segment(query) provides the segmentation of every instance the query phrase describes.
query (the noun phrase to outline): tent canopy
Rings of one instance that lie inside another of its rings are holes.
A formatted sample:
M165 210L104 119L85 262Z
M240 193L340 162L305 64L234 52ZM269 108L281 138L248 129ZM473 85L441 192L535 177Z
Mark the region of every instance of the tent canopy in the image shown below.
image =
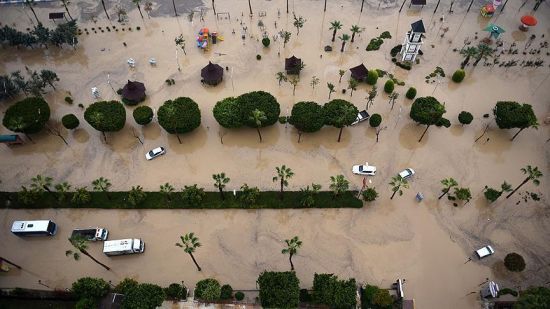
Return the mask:
M285 59L285 69L287 72L287 74L298 74L301 69L301 59L294 56Z
M201 71L201 76L204 82L211 85L215 85L221 82L223 78L223 69L220 65L209 62L209 64L204 67Z
M367 76L368 75L368 71L366 67L362 64L359 65L350 69L351 75L352 78L359 81L363 81Z
M122 92L122 97L127 100L138 102L144 99L145 97L145 87L143 83L135 81L132 81L128 80L128 83L123 87Z
M522 25L523 24L527 26L535 26L537 24L537 20L534 16L530 15L526 15L521 18Z

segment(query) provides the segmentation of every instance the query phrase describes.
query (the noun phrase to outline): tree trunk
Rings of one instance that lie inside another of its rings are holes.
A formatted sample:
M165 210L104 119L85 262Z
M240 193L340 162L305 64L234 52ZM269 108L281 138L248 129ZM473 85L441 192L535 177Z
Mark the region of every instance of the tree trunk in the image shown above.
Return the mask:
M176 132L176 135L180 145L181 144L182 144L179 134Z
M54 90L55 92L56 89L52 82L48 82L48 83Z
M108 19L110 20L110 18L107 12L105 5L104 0L101 0L102 5L105 13Z
M283 177L281 177L280 184L280 197L281 201L283 199L284 181Z
M49 187L45 185L43 185L43 187L47 192L52 193L51 189Z
M135 3L137 4L137 7L142 19L144 19L141 9L139 3Z
M334 29L332 38L332 42L336 41L335 40L335 36L337 31L337 29Z
M291 267L291 271L294 271L294 266L292 260L292 258L293 254L289 254L289 260Z
M393 198L397 192L398 190L399 192L399 187L397 190L393 191L393 193L390 198L390 199L394 199Z
M66 3L63 3L64 6L68 15L72 22L73 20L72 16L71 16L67 6L66 7Z
M341 52L345 51L344 50L345 45L345 41L342 42Z
M330 100L332 91L329 90L329 93L328 100Z
M295 95L295 91L296 85L293 85L293 97Z
M300 143L302 134L302 132L298 132L298 143Z
M178 16L174 0L172 0L174 12L176 17Z
M256 127L259 138L260 144L262 141L262 137L259 127Z
M444 194L441 194L438 198L438 200L442 199L450 190L450 188L448 188L442 193Z
M350 93L350 97L352 97L354 89L353 88L349 89L351 90Z
M528 176L524 181L509 194L506 197L507 199L511 196L519 189L525 184L529 181L530 178Z
M32 7L32 3L28 2L27 3L27 4L31 10L33 14L36 19L38 24L42 24L41 23L38 18L33 8Z
M111 270L108 266L102 263L96 259L85 250L80 250L81 253L87 256L93 260L95 262L103 267L107 270Z
M473 66L477 66L477 65L482 58L483 57L478 57L480 58L477 58L475 62L474 61Z
M196 261L192 253L189 253L189 254L191 257L199 272L200 270L201 272L201 268Z
M341 127L339 133L337 142L340 142L341 140L342 133L343 129L343 127Z
M327 0L325 0L324 3L324 12L326 12L326 6ZM334 40L333 39L333 41L334 41Z
M355 42L354 41L354 38L356 33L354 32L353 31L351 39L351 43Z
M225 200L225 198L223 190L220 185L219 190L221 197L222 200Z
M461 64L461 69L464 69L465 67L468 63L470 59L470 56L467 56L463 62Z
M102 134L104 139L104 141L107 145L107 142L106 135L104 131L101 131Z
M426 133L430 125L428 125L418 141L418 142L422 142L421 141Z
M526 128L521 128L511 139L512 142L520 132Z
M376 143L378 143L379 139L379 135L381 131L382 130L378 130L377 128L376 133Z
M249 10L251 17L253 15L252 11L251 4L250 0L248 0Z
M364 4L364 0L362 0L361 5L360 13L361 12L362 14ZM352 41L353 43L353 40Z
M289 11L289 0L287 0L286 3L286 12L288 15Z
M212 4L213 12L216 17L217 13L216 15L215 3L214 2L216 1L212 0Z

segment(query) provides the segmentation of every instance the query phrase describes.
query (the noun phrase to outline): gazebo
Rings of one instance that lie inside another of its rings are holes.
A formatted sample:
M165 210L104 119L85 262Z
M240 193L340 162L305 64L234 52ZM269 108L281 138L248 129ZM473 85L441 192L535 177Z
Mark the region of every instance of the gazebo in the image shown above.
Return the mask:
M368 74L368 71L366 67L362 64L359 65L350 69L351 75L352 78L358 81L365 81L366 78Z
M140 82L128 80L128 83L123 87L121 95L124 102L131 105L137 104L145 99L146 96L145 91L146 90L144 84Z
M302 68L302 63L301 59L294 56L285 59L285 69L287 73L287 74L291 74L298 75L300 72Z
M222 81L223 77L223 69L220 65L209 62L209 64L204 67L201 71L201 74L202 82L207 84L210 85L216 85L220 83Z

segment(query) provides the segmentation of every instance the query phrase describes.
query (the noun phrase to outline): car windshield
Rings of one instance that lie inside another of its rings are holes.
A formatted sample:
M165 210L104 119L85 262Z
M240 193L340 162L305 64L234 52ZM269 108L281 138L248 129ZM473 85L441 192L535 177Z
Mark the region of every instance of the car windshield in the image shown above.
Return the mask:
M359 166L359 171L362 171L360 172L364 171L364 169L362 165Z
M152 149L149 153L150 157L151 156L155 155L154 149L153 151Z

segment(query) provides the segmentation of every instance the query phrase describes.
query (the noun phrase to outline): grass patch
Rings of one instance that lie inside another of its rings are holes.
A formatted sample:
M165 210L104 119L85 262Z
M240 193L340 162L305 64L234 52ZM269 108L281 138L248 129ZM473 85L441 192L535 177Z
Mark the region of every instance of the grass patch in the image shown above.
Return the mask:
M305 194L299 191L292 191L284 192L283 201L279 197L279 191L262 191L254 204L248 205L242 202L230 192L225 193L226 199L222 200L218 192L205 192L205 196L199 204L192 205L182 199L180 193L171 193L170 198L159 192L146 192L146 198L139 204L133 207L128 201L128 192L90 192L91 201L84 205L78 206L71 202L72 193L68 193L64 203L58 202L58 193L44 193L32 204L26 205L19 201L17 192L0 192L1 208L26 209L57 208L88 208L111 209L281 209L304 208L361 208L364 204L356 197L357 191L349 191L338 197L334 197L333 193L328 191L319 192L315 197L315 204L311 207L304 207L301 202Z

